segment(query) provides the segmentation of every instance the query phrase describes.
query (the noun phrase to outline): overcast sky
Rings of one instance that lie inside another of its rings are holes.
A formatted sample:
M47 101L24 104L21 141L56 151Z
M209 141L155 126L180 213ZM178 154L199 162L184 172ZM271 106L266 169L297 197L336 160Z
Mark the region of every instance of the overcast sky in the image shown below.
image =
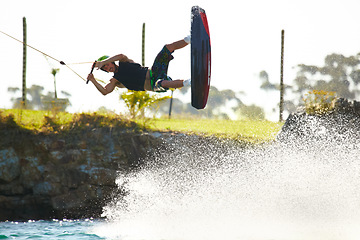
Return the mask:
M277 95L259 91L260 81L258 76L260 71L264 70L268 72L272 83L278 82L280 78L280 58L281 30L285 29L285 51L284 82L290 85L297 72L296 65L300 63L322 65L326 54L339 53L348 56L360 53L360 30L358 26L360 22L360 1L354 0L335 1L331 0L297 0L207 1L133 0L129 1L113 0L102 1L84 0L13 0L2 3L0 10L0 30L21 40L22 36L22 18L26 16L28 44L65 63L90 62L103 55L112 55L123 53L141 64L141 38L142 24L146 22L146 66L151 66L156 55L161 49L163 45L181 39L190 33L190 14L191 6L198 5L205 9L209 24L212 48L212 85L220 89L231 89L236 92L245 92L240 99L248 104L254 103L266 108L268 113L276 104L278 100ZM121 112L117 92L104 97L90 84L86 85L82 79L56 61L46 59L42 54L28 48L27 79L28 88L34 84L43 86L46 92L54 90L51 68L60 68L57 78L57 89L60 97L64 97L60 92L65 91L71 94L71 112L94 111L101 106ZM22 87L22 44L0 33L0 108L11 108L10 98L15 96L6 91L8 87ZM171 62L168 74L174 79L186 79L190 77L190 46L174 53L175 59ZM90 70L91 63L78 65L69 65L85 79ZM107 81L112 75L94 71L96 77ZM22 96L20 92L15 97Z

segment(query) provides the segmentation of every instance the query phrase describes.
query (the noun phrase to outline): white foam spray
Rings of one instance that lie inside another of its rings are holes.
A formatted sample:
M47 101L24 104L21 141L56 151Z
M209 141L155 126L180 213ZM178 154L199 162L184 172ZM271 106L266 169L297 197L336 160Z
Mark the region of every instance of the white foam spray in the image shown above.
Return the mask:
M224 144L214 144L189 140L185 142L178 142L150 159L147 164L137 171L118 177L118 185L126 191L126 196L116 199L104 209L104 216L108 218L108 222L95 230L98 235L109 239L178 240L208 240L217 239L266 240L270 239L281 240L348 240L357 239L360 235L360 144L343 142L300 142L289 144L275 144L255 149L235 147Z

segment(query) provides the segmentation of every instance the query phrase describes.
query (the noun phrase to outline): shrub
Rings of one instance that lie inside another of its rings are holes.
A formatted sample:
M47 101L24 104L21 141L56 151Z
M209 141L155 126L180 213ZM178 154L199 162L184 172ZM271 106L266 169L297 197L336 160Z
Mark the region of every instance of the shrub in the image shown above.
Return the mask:
M335 103L337 99L336 94L335 92L329 92L321 90L312 90L307 93L303 99L306 113L310 115L325 115L323 114L329 113L333 111L335 107Z

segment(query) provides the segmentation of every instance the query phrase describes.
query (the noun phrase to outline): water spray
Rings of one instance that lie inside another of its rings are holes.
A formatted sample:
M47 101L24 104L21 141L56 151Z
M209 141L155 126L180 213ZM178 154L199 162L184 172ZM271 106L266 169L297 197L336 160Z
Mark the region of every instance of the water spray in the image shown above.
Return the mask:
M201 240L215 240L219 239L236 240L267 240L271 239L304 240L330 239L335 240L356 240L360 234L360 184L359 140L354 139L355 143L351 144L346 141L329 142L328 139L301 142L291 141L278 142L263 146L244 148L232 143L219 143L190 136L179 137L164 140L168 143L155 153L147 156L143 166L139 169L119 175L117 181L119 188L124 190L127 194L115 198L103 210L103 217L107 218L108 222L93 232L105 238L126 240L137 239L156 240L160 239ZM322 122L318 121L303 126L316 132Z

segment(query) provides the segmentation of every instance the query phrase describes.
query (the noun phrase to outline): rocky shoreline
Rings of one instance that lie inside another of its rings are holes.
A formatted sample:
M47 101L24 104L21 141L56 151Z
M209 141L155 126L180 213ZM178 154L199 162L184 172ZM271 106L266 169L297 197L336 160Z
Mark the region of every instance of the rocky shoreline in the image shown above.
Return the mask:
M213 149L220 148L217 152L221 153L223 147L230 145L219 140L168 132L153 132L137 131L132 128L111 127L94 127L88 126L66 134L56 132L48 133L36 133L20 128L11 121L0 121L0 221L13 220L63 219L100 218L104 206L116 196L123 194L115 182L120 173L134 170L145 161L151 161L151 158L156 158L156 152L170 149L179 145L183 147L206 146ZM277 138L279 143L302 142L297 146L312 144L317 141L324 141L336 143L340 141L358 141L360 137L360 103L340 99L336 104L334 111L321 116L307 114L302 110L289 116Z
M0 128L1 137L0 158L0 221L9 220L18 220L64 218L74 219L81 218L100 217L103 205L119 191L115 181L119 171L127 171L133 167L139 165L148 152L161 146L163 142L163 133L137 133L131 130L104 128L87 129L74 135L44 134L36 134L3 124Z
M70 132L64 134L53 130L49 133L37 133L21 128L11 119L0 121L0 221L20 221L35 220L101 218L103 207L114 198L124 194L116 183L119 173L123 174L128 172L135 171L146 162L154 161L159 152L168 152L180 145L186 148L195 142L200 145L216 148L223 146L222 142L215 138L169 132L152 132L140 131L133 127L99 127L89 126L76 128Z

